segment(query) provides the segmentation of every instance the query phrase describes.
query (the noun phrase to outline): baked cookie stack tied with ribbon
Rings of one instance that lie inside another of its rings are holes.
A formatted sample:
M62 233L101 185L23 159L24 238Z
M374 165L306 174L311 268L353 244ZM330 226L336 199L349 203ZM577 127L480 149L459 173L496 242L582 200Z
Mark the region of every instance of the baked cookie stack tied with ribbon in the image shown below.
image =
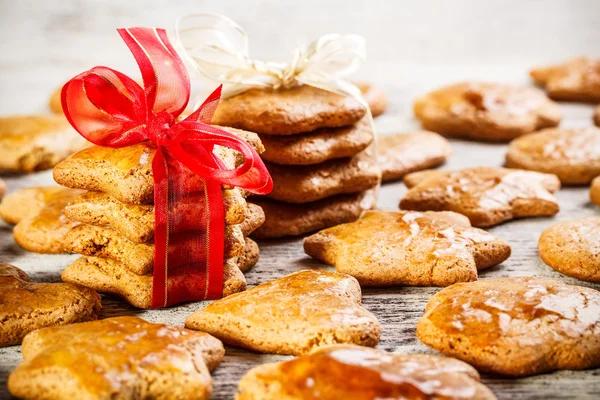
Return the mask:
M262 156L273 179L274 187L272 193L255 201L265 210L266 222L254 233L252 237L269 238L299 235L357 219L366 210L375 206L374 188L380 183L381 172L374 159L371 148L375 137L372 116L368 101L370 89L360 88L342 79L358 68L364 57L365 50L364 39L354 35L326 35L304 48L297 49L293 62L288 64L264 62L250 59L248 52L248 38L242 28L225 16L198 14L185 17L179 21L177 29L178 39L193 65L205 76L225 84L225 98L214 114L213 123L256 132L266 149Z
M177 122L189 99L190 83L183 64L169 43L164 30L140 28L118 30L135 57L142 72L144 88L127 76L105 67L96 67L75 77L64 86L62 93L62 108L75 129L95 145L73 155L55 167L54 178L62 186L87 190L65 208L66 217L78 223L65 236L71 251L84 255L63 270L62 279L67 282L78 283L101 292L118 295L134 306L141 308L162 307L186 301L220 298L245 289L245 280L241 270L254 264L258 257L258 247L246 237L264 221L261 208L245 202L244 193L267 194L272 186L272 180L258 154L264 149L254 133L209 125L220 98L220 87L195 111L183 120Z

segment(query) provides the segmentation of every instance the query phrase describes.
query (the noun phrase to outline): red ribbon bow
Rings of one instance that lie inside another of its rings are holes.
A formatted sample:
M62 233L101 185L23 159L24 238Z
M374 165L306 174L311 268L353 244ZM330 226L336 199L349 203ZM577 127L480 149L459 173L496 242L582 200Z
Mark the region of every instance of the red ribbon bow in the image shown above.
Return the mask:
M186 107L190 96L190 81L184 65L169 42L164 29L133 28L117 30L134 56L142 74L144 89L128 76L107 67L95 67L77 76L65 84L62 90L62 107L69 122L86 139L97 145L117 148L150 141L157 147L152 166L154 181L155 246L152 307L161 307L185 301L218 298L222 297L224 253L224 217L222 185L236 186L256 194L270 193L273 184L270 176L258 154L247 142L233 134L209 125L220 98L221 86L214 91L200 108L178 124L176 120ZM242 166L229 170L213 152L215 144L243 153L245 159Z

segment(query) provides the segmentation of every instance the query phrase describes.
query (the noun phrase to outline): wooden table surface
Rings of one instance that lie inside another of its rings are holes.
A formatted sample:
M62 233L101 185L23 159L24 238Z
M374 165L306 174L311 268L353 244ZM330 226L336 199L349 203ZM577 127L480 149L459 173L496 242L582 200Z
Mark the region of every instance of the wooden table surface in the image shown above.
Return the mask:
M536 64L582 54L595 55L600 38L600 3L596 0L561 0L544 2L512 0L481 1L477 0L404 2L349 0L342 6L331 0L307 0L291 5L281 0L257 0L247 9L236 0L204 3L200 0L164 1L88 1L73 0L38 2L0 0L0 31L5 39L0 42L0 114L46 112L47 97L51 90L73 75L95 65L102 64L131 73L136 71L133 61L114 31L117 26L154 25L170 28L177 17L189 12L214 11L228 14L249 30L252 38L251 48L262 57L269 55L274 59L290 54L295 37L303 34L309 37L334 31L359 33L367 37L370 59L358 75L388 90L391 103L388 112L376 121L380 133L408 131L418 128L410 108L415 97L439 85L467 79L474 79L529 84L526 70ZM481 278L524 275L547 276L600 289L600 285L591 285L562 276L542 263L537 252L537 239L542 231L555 222L600 214L600 208L590 204L587 187L562 189L558 194L561 210L554 218L527 219L503 224L489 230L512 245L512 256L504 263L481 273ZM380 349L405 353L431 351L415 337L415 328L428 300L439 288L398 287L364 290L363 305L377 316L382 326ZM600 399L600 370L583 371L564 371L521 379L483 377L499 399ZM308 258L302 250L301 238L261 242L261 260L246 276L250 287L305 268L330 268ZM34 281L57 282L64 267L78 256L72 255L40 255L24 251L14 243L10 226L0 223L0 259L24 269ZM214 399L232 399L241 376L251 367L287 357L259 354L228 347L225 358L214 374ZM452 141L454 154L444 168L502 165L507 145ZM138 315L151 321L181 325L187 316L205 304L188 304L163 310L142 311L134 309L118 299L105 297L101 318L123 315ZM7 376L21 360L19 345L0 349L0 399L10 398L6 388ZM52 184L51 171L27 175L0 175L7 183L9 193L22 187ZM563 126L587 126L591 124L592 106L577 104L561 104L564 114ZM402 182L382 186L379 208L394 210L406 190Z

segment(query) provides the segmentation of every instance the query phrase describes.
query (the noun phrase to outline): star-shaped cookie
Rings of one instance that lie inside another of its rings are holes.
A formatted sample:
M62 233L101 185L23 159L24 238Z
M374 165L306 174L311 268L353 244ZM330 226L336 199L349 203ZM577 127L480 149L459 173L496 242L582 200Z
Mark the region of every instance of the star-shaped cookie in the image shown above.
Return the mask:
M260 285L246 291L215 301L206 307L198 310L188 317L185 323L185 327L210 333L226 343L260 352L269 353L302 355L321 345L341 343L358 344L368 346L374 346L379 342L380 326L375 316L361 306L361 291L358 282L349 275L325 271L301 271Z
M96 320L101 307L100 297L95 291L79 285L67 283L39 283L31 282L28 275L18 268L0 261L0 323L0 347L19 344L25 335L34 330L50 326L61 325L77 322Z
M491 400L496 399L491 390L479 382L480 378L476 370L469 365L456 359L426 354L397 354L375 349L351 345L331 345L316 350L309 355L286 361L261 365L250 370L239 382L238 400L273 399L299 400L310 399L330 400L347 399L454 399Z
M40 330L31 333L24 339L22 350L24 362L11 373L8 384L11 394L21 398L118 399L168 399L208 399L212 391L212 379L209 372L219 364L225 352L221 342L208 334L166 325L151 323L137 317L127 316Z
M373 211L367 211L359 220L327 229L305 238L304 247L307 254L321 261L335 266L337 271L354 276L362 286L386 286L397 285L420 286L445 286L458 282L475 281L478 275L477 271L500 263L509 257L511 250L506 242L478 228L473 228L465 216L452 212Z
M516 218L540 216L551 216L559 212L559 205L553 193L560 189L560 181L555 175L515 169L488 167L478 167L452 171L423 171L410 174L403 179L409 190L400 203L400 209L424 211L454 211L466 215L470 220L473 226L486 227Z

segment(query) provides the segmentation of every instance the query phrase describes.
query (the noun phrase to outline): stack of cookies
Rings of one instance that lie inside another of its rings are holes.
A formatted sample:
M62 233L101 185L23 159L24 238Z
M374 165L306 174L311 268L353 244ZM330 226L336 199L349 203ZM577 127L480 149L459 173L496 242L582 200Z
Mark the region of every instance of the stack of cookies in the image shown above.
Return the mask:
M136 145L117 149L95 146L80 151L59 164L54 170L54 178L62 186L87 190L65 208L65 217L77 223L64 237L69 251L83 255L64 270L62 278L65 282L78 283L104 293L120 296L135 307L147 308L151 307L154 254L154 221L152 160L156 149L146 142ZM244 290L247 284L241 271L251 268L258 261L258 245L246 237L264 221L264 215L259 206L247 203L241 190L223 187L223 197L225 216L224 275L223 296ZM217 147L214 152L230 169L243 162L239 153L231 150ZM263 149L257 136L248 132L223 128L244 138L260 153ZM177 210L183 216L191 212L189 203Z
M364 107L354 99L305 85L288 89L268 90L250 90L221 102L212 120L218 124L257 132L265 148L263 157L274 182L274 189L267 197L255 201L265 210L266 222L255 232L254 237L269 238L299 235L357 219L363 210L374 207L374 197L371 193L380 181L381 172L368 150L374 138Z

